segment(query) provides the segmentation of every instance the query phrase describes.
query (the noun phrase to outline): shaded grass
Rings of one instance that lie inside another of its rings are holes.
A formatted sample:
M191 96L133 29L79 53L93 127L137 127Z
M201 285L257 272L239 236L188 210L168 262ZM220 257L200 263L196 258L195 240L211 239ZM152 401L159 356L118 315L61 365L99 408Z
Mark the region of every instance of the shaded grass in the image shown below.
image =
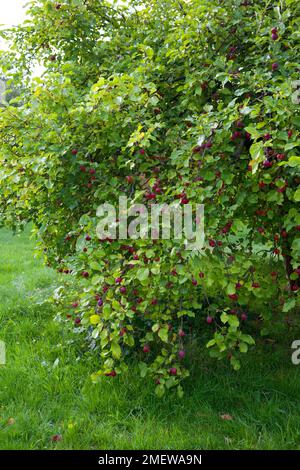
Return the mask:
M90 374L97 369L96 359L88 355L78 358L76 349L69 341L69 336L63 325L54 321L54 308L46 303L41 303L60 282L56 274L33 257L33 243L29 241L28 232L16 238L4 230L0 231L0 339L6 341L7 353L7 364L0 367L0 449L197 449L300 449L300 368L292 365L290 359L289 338L280 346L276 343L268 347L262 343L256 350L248 354L239 373L232 371L228 365L208 358L206 353L200 350L193 353L194 368L191 376L185 384L185 396L181 401L172 395L159 399L155 396L152 383L140 378L135 368L125 376L105 379L95 386L90 382ZM62 441L53 444L50 437L55 434L62 434ZM223 414L232 415L232 420L220 419Z

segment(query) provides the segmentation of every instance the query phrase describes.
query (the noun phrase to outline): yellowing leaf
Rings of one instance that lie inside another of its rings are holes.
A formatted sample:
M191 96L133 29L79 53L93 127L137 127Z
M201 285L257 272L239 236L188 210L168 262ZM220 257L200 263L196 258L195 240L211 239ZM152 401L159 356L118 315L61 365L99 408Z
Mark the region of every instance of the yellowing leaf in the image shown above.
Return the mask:
M90 322L92 325L96 325L100 322L100 318L99 315L92 315L90 318Z

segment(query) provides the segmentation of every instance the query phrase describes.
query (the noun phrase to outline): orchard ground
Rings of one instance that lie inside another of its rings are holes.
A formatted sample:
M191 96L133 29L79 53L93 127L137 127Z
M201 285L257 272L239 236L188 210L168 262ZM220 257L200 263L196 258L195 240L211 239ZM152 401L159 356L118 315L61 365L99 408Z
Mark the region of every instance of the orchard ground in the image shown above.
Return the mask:
M107 378L97 385L91 384L90 375L97 367L95 358L89 355L80 360L79 350L70 343L70 336L64 325L54 320L55 309L44 301L61 281L55 272L43 266L42 261L34 258L33 242L29 240L29 230L19 237L1 229L0 234L0 305L1 339L7 343L7 365L0 367L0 449L253 449L300 449L300 366L293 366L290 358L292 337L286 324L273 341L261 340L255 349L244 358L241 369L237 374L224 362L218 363L202 351L194 351L191 377L185 383L185 396L180 401L171 394L161 399L156 397L152 386L139 378L138 371L116 378ZM62 439L55 443L50 439L55 435L60 435ZM279 337L284 337L284 344L276 342Z

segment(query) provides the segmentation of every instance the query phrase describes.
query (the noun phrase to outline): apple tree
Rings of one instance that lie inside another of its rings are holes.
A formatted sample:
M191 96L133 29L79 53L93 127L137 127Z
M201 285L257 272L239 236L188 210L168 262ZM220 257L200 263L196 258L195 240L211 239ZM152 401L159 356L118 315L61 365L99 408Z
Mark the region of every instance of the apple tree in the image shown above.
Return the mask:
M240 358L254 342L253 330L267 329L275 322L286 317L296 318L299 310L300 240L299 188L300 144L299 88L300 84L299 42L300 8L298 0L164 0L113 2L94 0L33 0L28 7L28 18L23 25L1 33L10 44L9 52L2 52L0 62L8 84L21 90L21 94L0 110L0 223L16 228L32 222L47 264L68 276L62 300L76 329L80 328L99 357L99 370L92 377L96 381L103 376L114 377L129 367L132 353L139 357L141 374L153 376L159 397L173 386L182 395L181 381L188 375L186 344L190 336L200 338L203 331L211 331L211 340L202 343L216 359L228 359L236 371L240 366ZM186 251L182 241L145 238L136 240L100 239L96 236L97 208L105 201L117 206L120 194L126 196L132 203L205 204L205 247L197 252Z

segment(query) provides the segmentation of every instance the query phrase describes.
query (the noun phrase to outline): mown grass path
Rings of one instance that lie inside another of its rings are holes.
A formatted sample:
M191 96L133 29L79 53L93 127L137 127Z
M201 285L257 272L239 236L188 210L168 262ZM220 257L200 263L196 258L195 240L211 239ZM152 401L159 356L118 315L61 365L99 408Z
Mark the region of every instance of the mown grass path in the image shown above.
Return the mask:
M92 385L89 376L96 368L95 359L78 360L76 349L69 343L69 335L62 325L54 321L54 309L41 303L59 282L57 274L43 266L41 261L34 258L33 245L27 232L20 237L13 237L9 232L1 230L0 237L0 339L6 341L7 353L7 364L0 367L0 449L7 449L251 449L300 449L300 368L291 364L289 347L274 345L267 348L261 345L244 360L242 370L238 373L233 372L226 364L213 361L205 355L195 357L197 365L192 377L186 382L184 399L180 400L169 397L160 400L155 397L152 385L139 378L136 370L121 378L108 378L98 385ZM51 436L59 434L63 437L60 442L52 443ZM230 415L231 419L223 419L221 415Z

